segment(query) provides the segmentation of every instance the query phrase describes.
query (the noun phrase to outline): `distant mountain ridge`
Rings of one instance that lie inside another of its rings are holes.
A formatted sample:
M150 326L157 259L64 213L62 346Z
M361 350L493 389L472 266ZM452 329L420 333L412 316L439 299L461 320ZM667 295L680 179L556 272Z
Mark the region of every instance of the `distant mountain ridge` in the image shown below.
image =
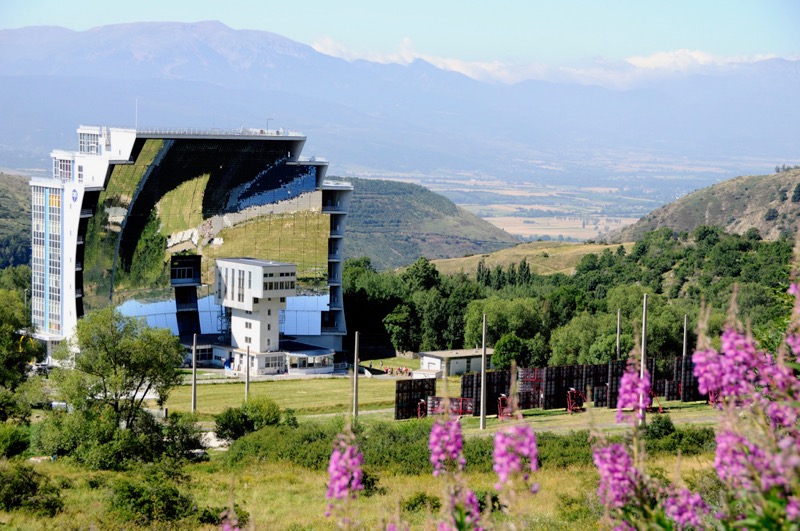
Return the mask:
M652 211L634 224L609 234L604 239L610 242L623 242L638 241L646 232L665 227L678 231L691 232L700 225L721 226L726 232L743 234L750 229L757 229L763 239L774 240L784 235L796 235L800 224L800 170L794 169L770 175L742 176L697 191Z
M651 188L665 181L669 193L684 193L725 177L796 161L800 134L793 125L800 122L800 106L794 105L800 86L800 61L776 59L655 81L632 90L613 90L596 86L530 80L512 85L484 83L418 60L408 65L347 62L271 32L232 29L218 22L181 23L149 22L98 27L78 32L56 27L32 27L0 31L0 114L5 118L0 133L0 168L48 169L48 152L54 148L74 149L76 126L82 124L152 127L283 127L308 134L307 153L329 157L332 174L400 178L409 175L465 175L476 180L496 176L508 179L573 185L591 180L594 185Z

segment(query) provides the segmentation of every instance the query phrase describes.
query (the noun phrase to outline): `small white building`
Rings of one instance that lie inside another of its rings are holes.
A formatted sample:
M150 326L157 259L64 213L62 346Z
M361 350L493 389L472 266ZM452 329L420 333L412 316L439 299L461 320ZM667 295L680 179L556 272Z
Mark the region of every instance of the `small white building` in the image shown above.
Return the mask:
M480 372L481 366L482 349L462 349L456 350L421 352L417 354L420 360L420 369L426 371L436 371L447 376L454 376L472 372ZM486 348L486 369L491 368L491 358L494 351L490 348Z
M294 264L246 258L216 259L216 288L215 299L229 314L231 346L215 346L214 359L231 359L230 368L237 373L247 373L247 357L249 352L250 374L255 376L286 373L296 374L333 372L334 349L304 345L290 341L281 341L280 334L281 311L286 309L286 299L296 294L297 268Z

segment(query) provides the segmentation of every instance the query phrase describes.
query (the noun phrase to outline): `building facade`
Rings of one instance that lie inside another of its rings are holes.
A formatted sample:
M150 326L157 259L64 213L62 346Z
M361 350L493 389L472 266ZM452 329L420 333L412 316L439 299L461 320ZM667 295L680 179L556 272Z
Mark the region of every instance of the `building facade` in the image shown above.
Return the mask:
M352 185L326 179L328 164L324 159L300 156L306 139L303 135L282 130L149 130L83 126L78 128L78 151L52 151L53 173L47 178L30 180L32 204L32 317L38 338L48 343L48 354L56 344L70 336L79 318L88 310L112 304L128 315L144 316L150 325L170 328L186 342L195 332L206 336L206 343L227 342L232 331L224 308L214 299L218 289L215 262L237 256L295 265L295 293L286 296L279 321L281 329L268 332L325 349L339 350L346 330L342 300L342 243ZM263 335L264 341L272 342L277 336Z

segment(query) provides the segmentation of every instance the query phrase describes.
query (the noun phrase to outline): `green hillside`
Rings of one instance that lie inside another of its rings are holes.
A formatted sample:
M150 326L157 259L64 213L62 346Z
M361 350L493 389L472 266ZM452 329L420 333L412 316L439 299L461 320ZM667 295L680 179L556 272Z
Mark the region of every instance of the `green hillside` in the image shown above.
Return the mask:
M478 263L482 260L485 266L489 268L501 267L506 268L525 260L530 268L532 273L542 275L561 273L568 275L572 274L585 255L590 254L600 255L607 249L613 252L617 250L618 244L601 244L542 241L536 242L522 243L516 246L489 254L447 259L434 260L433 262L439 272L449 275L462 272L473 276L478 267ZM634 244L625 244L626 251L630 251Z
M430 259L458 257L488 253L513 246L519 242L515 237L462 209L446 198L418 185L384 180L347 178L354 185L354 192L347 224L344 252L346 258L368 256L377 269L394 268L409 265L422 255Z
M800 223L800 170L794 169L770 175L738 177L694 192L653 211L634 224L608 235L605 240L613 242L640 240L646 232L665 227L680 232L691 232L700 225L719 226L729 233L744 234L750 229L757 229L763 239L774 240L785 234L796 234Z
M30 191L26 178L18 176L0 173L0 268L19 265L28 264L30 260Z

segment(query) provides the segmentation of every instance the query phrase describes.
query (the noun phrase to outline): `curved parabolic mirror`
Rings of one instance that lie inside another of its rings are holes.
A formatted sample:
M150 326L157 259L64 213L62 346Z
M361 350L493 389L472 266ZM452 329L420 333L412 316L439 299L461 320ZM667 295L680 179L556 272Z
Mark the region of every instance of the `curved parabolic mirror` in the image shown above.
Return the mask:
M116 306L132 300L147 303L172 300L173 294L170 285L170 257L175 254L194 254L202 256L202 282L212 294L214 289L214 258L247 257L293 263L298 266L298 295L327 295L329 216L322 213L322 192L316 189L316 167L289 161L289 154L301 148L297 140L287 139L264 141L237 139L138 139L135 143L130 163L113 163L86 234L86 254L84 270L84 300L88 310L113 302Z

